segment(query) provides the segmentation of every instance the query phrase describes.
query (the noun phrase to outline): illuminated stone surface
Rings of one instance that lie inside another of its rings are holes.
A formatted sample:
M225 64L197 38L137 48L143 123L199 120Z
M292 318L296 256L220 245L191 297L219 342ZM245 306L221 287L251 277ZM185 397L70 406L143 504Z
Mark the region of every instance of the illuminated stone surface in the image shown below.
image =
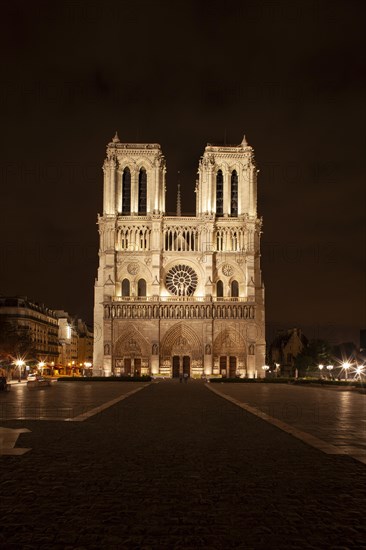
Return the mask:
M99 265L95 288L94 327L94 374L150 374L176 378L185 373L194 378L209 375L262 377L265 352L264 315L264 291L260 268L260 236L262 223L257 214L257 173L253 150L245 140L238 146L217 146L208 144L200 160L196 185L196 216L180 215L180 195L177 201L178 216L167 215L165 211L165 160L159 144L122 143L117 136L107 145L107 157L104 163L104 191L103 214L98 217L100 240Z

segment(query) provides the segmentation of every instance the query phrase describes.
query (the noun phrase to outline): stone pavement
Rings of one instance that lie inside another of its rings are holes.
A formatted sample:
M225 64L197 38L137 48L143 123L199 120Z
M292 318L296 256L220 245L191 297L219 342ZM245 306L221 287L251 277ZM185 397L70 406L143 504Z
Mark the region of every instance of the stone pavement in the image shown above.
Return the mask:
M268 420L278 425L284 423L284 428L297 435L309 442L309 438L318 438L320 447L328 446L336 447L329 452L339 452L348 454L366 464L366 395L355 391L348 391L339 386L337 390L326 387L315 387L291 385L285 383L279 384L264 384L210 383L210 389L224 395L258 416L262 417L268 415Z
M12 420L0 423L6 428L27 428L32 431L19 435L18 446L33 449L23 456L1 456L0 545L6 549L201 549L320 549L366 548L366 466L347 456L326 455L208 391L203 383L166 381L152 384L123 401L83 422L39 421Z

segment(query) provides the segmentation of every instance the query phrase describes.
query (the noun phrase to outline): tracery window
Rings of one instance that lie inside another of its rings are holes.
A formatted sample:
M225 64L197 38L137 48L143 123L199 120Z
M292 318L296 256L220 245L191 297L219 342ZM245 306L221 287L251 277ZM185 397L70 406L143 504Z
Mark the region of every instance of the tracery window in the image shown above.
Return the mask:
M236 170L233 170L232 174L231 175L231 216L235 217L238 216L238 176Z
M172 294L179 296L192 296L197 286L198 280L197 274L195 272L191 267L184 265L180 264L171 268L168 272L166 276L166 285L169 291Z
M122 214L126 214L129 215L131 210L131 175L130 170L127 166L123 171L122 178Z
M147 210L147 174L145 169L141 168L139 172L138 183L138 213L141 214L146 214Z
M223 175L222 170L218 170L216 177L216 215L219 216L223 216Z

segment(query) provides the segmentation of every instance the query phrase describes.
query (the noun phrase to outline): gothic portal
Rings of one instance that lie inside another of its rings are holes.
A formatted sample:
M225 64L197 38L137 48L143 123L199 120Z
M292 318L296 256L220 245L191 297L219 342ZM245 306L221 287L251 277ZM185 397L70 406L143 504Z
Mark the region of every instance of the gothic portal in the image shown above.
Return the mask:
M264 291L260 268L260 238L262 221L257 216L257 173L253 150L244 137L241 145L207 145L200 160L196 185L196 216L181 216L179 195L176 217L165 214L165 160L159 144L121 143L117 135L107 147L107 157L104 162L104 191L103 214L98 216L100 240L98 276L95 285L94 328L94 373L104 375L142 375L147 374L177 377L184 373L196 378L207 375L262 377L265 357L264 310Z

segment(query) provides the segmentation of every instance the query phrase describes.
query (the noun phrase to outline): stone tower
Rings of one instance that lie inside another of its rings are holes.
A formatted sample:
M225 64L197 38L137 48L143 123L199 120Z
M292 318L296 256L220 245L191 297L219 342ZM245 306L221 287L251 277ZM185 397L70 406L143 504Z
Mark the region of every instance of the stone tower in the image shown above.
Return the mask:
M151 374L155 376L175 377L185 373L193 377L205 375L262 377L265 357L264 312L264 292L260 268L260 245L261 221L257 216L257 173L253 150L244 139L239 146L207 145L200 160L196 188L196 216L165 216L165 160L159 144L121 143L117 135L107 147L107 157L104 163L104 198L103 215L98 217L100 240L98 276L95 285L94 330L94 373L105 375Z

